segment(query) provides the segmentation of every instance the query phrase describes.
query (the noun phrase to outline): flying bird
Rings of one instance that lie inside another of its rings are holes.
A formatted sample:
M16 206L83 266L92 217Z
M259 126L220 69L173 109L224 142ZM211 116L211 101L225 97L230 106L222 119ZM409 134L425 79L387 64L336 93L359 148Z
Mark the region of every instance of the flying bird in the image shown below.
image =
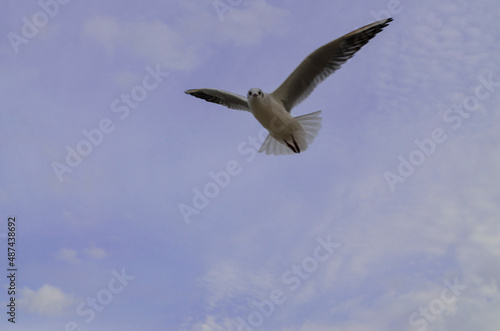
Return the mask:
M310 95L315 87L338 69L371 39L394 19L388 18L365 26L349 33L319 48L305 58L302 62L278 88L271 93L264 93L260 88L251 88L248 92L247 97L221 90L207 88L186 90L185 93L207 101L219 104L231 109L242 110L251 112L264 128L268 130L269 134L258 151L268 154L280 155L298 153L307 149L308 145L312 143L321 127L321 110L305 115L294 117L290 114L291 110Z

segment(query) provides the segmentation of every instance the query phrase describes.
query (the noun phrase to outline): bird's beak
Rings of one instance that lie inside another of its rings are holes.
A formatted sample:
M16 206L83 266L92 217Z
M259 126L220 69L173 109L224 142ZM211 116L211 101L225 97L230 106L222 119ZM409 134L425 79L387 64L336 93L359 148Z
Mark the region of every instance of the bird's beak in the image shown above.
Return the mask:
M251 95L254 97L257 97L259 95L255 93Z

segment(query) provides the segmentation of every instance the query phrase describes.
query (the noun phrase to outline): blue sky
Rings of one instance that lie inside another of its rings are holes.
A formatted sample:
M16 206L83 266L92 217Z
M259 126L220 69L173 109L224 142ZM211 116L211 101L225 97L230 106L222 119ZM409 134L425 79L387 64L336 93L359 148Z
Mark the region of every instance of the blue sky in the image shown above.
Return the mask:
M500 131L499 6L497 1L346 1L200 1L189 2L149 0L131 4L113 1L4 1L0 22L0 110L0 185L2 268L7 275L7 218L17 218L16 326L7 321L8 278L1 280L2 330L180 330L184 331L255 330L304 331L343 330L496 330L500 322L500 220ZM186 89L207 87L224 89L244 95L253 86L271 93L311 51L333 39L390 14L395 20L292 111L298 116L322 109L323 127L313 144L302 154L277 157L254 153L262 138L261 126L249 113L232 110L183 94Z

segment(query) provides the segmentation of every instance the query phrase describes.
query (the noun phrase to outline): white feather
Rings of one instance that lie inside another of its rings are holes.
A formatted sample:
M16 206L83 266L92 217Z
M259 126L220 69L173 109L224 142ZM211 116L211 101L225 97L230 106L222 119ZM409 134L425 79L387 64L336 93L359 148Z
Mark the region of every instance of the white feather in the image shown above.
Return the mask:
M317 111L312 113L293 118L301 125L301 130L298 130L293 133L297 140L297 142L300 147L301 152L306 150L310 144L312 144L322 126L321 122L322 118L320 117L321 111ZM284 155L293 154L294 152L284 143L277 140L272 136L268 135L258 152L263 152L267 155Z

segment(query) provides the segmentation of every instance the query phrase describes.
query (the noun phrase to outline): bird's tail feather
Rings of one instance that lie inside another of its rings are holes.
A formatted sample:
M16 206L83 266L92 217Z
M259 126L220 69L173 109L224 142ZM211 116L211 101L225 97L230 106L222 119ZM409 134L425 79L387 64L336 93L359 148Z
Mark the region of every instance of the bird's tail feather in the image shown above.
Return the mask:
M285 155L294 153L289 147L284 144L280 142L270 135L268 135L264 142L259 150L259 152L265 152L265 154L270 155L270 154L275 155Z
M295 118L301 125L304 130L303 135L297 138L298 143L300 147L300 151L305 151L309 145L313 142L318 133L321 128L321 123L322 119L320 116L321 110L312 113L295 117ZM269 154L278 155L285 155L294 153L294 151L286 145L284 143L280 142L270 135L268 135L258 152L265 152L268 156Z
M295 117L299 122L302 126L306 134L306 141L308 145L312 143L317 135L322 126L321 121L323 120L320 116L321 110L308 114Z

